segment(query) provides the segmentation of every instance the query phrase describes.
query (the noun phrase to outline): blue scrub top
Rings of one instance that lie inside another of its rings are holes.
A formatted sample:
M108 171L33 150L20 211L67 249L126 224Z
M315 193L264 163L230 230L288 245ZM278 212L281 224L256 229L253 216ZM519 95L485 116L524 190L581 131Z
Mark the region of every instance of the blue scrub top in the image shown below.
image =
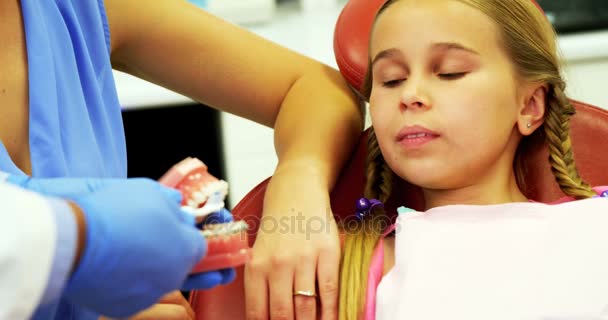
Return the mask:
M29 83L29 138L33 177L126 177L126 147L121 112L110 62L110 34L102 0L21 0L26 40ZM13 174L24 174L10 159L4 147L0 142L0 170Z
M110 34L102 0L21 0L26 39L29 82L29 138L33 177L126 177L126 147L121 112L110 63ZM38 309L33 318L37 320L62 319L97 320L98 315L74 306L62 300ZM11 160L4 146L0 142L0 170L13 174L24 174Z

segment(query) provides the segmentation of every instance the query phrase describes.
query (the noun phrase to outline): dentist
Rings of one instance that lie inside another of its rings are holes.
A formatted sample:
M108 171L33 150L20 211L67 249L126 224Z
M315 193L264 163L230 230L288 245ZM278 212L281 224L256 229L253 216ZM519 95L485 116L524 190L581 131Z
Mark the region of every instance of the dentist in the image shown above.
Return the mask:
M209 287L229 281L234 275L229 272L208 274L211 280L189 282L186 272L194 258L204 254L204 240L190 238L196 230L177 208L177 196L153 181L142 179L126 179L126 149L120 109L112 72L113 67L188 96L202 103L252 120L275 129L275 142L279 163L267 190L263 215L280 217L298 212L334 226L329 233L319 234L308 240L304 234L259 233L254 248L254 258L246 272L248 314L263 318L314 312L315 297L292 297L292 292L314 290L318 283L322 317L329 319L337 317L338 267L340 258L338 234L332 216L326 217L330 191L363 126L361 105L336 70L265 40L208 14L184 0L158 0L147 3L135 0L10 0L0 2L0 36L3 40L0 62L0 170L9 173L7 181L20 187L71 201L81 213L58 220L60 235L78 225L78 217L82 217L86 237L78 266L50 277L65 285L53 299L38 306L32 319L98 319L99 315L122 316L150 307L155 299L183 283L189 289ZM169 242L173 248L175 264L164 264L172 258L164 254L149 274L132 277L134 270L151 262L144 258L168 249L163 240L180 233ZM120 297L135 297L143 292L152 292L146 299L120 302ZM174 230L165 235L159 225L171 224ZM164 266L175 271L164 273L169 279L158 276ZM132 240L127 231L134 233Z

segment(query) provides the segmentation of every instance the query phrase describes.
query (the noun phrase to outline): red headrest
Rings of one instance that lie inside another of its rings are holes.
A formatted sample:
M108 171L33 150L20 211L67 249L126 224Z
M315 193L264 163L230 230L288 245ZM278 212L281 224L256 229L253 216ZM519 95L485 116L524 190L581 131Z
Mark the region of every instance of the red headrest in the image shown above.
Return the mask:
M338 66L342 74L349 83L355 88L359 90L363 83L368 61L368 50L371 28L377 12L386 0L350 0L345 6L340 15L336 24L334 36L334 52ZM533 0L532 1L542 10L540 6Z

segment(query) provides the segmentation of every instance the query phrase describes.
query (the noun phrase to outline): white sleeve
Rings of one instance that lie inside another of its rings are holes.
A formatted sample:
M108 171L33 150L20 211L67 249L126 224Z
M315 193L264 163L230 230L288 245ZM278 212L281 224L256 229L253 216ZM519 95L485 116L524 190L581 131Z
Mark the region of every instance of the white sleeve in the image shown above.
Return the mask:
M0 181L0 244L0 319L29 319L35 310L46 288L56 244L56 228L50 203L42 196L13 186Z

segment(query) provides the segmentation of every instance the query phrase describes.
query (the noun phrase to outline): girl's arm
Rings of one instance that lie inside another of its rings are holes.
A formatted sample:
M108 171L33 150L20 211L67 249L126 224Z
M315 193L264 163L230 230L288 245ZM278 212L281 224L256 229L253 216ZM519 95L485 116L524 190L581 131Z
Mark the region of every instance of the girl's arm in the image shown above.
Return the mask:
M337 233L330 208L329 193L363 126L362 106L337 71L327 66L270 42L247 31L212 16L184 1L158 0L147 4L134 0L105 0L112 38L112 62L116 68L163 86L211 106L275 128L275 142L279 163L268 188L264 205L264 216L278 219L300 215L305 228L292 228L286 232L260 232L254 248L254 258L247 270L247 306L251 317L267 318L270 313L290 314L294 312L292 294L293 290L314 290L318 279L323 315L335 314L337 299L339 248ZM321 232L311 232L306 228L315 221L324 225ZM310 308L300 312L310 313ZM295 274L301 275L294 280Z

